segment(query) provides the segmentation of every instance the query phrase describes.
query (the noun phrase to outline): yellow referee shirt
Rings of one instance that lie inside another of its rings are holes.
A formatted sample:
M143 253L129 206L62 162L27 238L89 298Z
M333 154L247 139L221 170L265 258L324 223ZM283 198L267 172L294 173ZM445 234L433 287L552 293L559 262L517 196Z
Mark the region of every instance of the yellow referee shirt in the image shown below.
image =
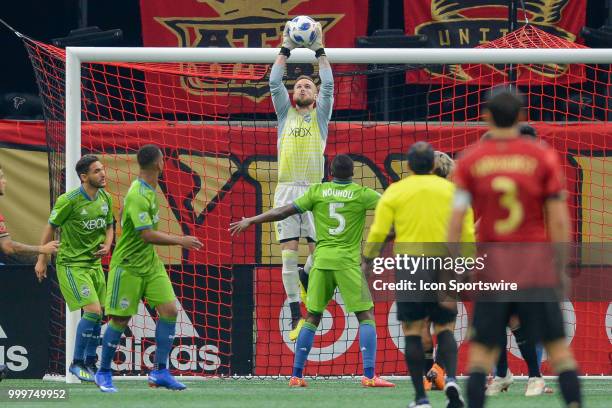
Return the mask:
M446 242L448 233L448 227L452 210L452 205L455 189L455 185L449 181L436 175L412 175L392 184L385 190L376 208L374 221L370 229L367 240L368 244L384 242L392 227L395 229L395 243L433 243ZM474 217L471 207L464 219L461 242L475 242ZM371 258L380 254L365 253L366 257ZM377 246L369 245L365 247L374 250Z

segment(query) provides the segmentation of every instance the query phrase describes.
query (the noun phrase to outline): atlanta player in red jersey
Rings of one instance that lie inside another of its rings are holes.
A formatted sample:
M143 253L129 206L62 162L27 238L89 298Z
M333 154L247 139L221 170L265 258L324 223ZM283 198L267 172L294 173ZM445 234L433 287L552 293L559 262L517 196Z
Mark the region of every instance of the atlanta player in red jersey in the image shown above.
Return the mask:
M485 116L490 128L491 138L480 143L465 151L458 162L454 178L457 188L449 230L449 242L459 242L463 219L470 204L481 218L478 233L478 241L488 243L505 242L504 248L511 247L508 243L539 242L566 243L570 241L569 216L562 172L557 154L547 146L519 136L518 125L522 108L521 100L510 91L501 91L493 95L487 102ZM488 302L478 301L475 305L468 362L470 375L467 390L469 408L480 408L484 406L486 376L493 366L499 354L509 317L516 312L531 341L542 341L548 353L551 366L559 376L559 383L563 397L568 407L577 408L581 406L581 396L576 363L572 353L566 342L561 310L558 302L551 301L517 302Z
M6 255L37 255L39 254L52 255L56 253L59 246L59 242L55 240L51 241L44 245L33 246L12 240L6 226L4 217L0 214L0 250ZM1 166L0 169L0 197L5 195L7 181Z

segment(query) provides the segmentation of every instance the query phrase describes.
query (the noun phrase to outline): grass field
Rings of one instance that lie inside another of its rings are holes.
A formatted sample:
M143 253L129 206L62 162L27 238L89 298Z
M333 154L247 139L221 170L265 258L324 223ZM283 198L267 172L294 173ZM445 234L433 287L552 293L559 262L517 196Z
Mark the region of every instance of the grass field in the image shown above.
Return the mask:
M406 407L413 395L411 384L408 380L397 381L397 387L392 389L363 389L357 380L309 380L309 388L289 389L285 380L237 380L229 379L186 382L188 390L181 392L173 392L163 389L150 389L144 381L117 381L116 386L120 389L118 394L103 394L95 386L77 384L68 386L69 398L67 402L32 402L6 403L7 389L66 388L66 384L36 380L5 380L0 385L0 406L39 407L45 406L60 407L64 406L93 408L98 407L162 407L166 408L177 407L236 407L261 408L265 407L310 408L345 408L368 407L373 408ZM537 408L561 407L560 396L556 383L550 380L548 382L555 390L555 394L529 398L523 397L526 381L516 381L508 393L488 399L487 407L508 408L520 407ZM612 406L612 380L583 380L584 405L588 408L608 408ZM429 392L432 407L445 407L445 398L441 392Z

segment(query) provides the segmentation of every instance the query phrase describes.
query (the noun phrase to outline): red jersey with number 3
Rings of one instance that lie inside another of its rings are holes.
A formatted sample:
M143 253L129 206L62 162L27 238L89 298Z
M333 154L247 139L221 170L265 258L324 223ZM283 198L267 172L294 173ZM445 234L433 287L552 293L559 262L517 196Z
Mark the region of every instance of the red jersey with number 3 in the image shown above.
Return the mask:
M469 192L472 197L472 203L476 216L480 218L478 229L478 241L483 242L544 242L549 241L545 226L544 213L544 204L547 198L564 195L564 178L557 153L548 146L537 141L521 138L492 139L481 142L465 151L458 161L454 179L458 187Z

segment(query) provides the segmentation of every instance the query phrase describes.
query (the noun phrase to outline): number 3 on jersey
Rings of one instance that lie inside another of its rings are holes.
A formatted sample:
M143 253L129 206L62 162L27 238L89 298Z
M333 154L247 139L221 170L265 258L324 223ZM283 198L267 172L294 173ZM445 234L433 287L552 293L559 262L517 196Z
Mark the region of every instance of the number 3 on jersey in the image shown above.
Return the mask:
M339 224L338 227L329 229L329 235L338 235L344 231L346 223L344 216L336 211L339 207L340 208L344 207L344 203L329 203L329 216L337 220Z
M518 200L518 189L515 181L509 177L497 176L491 180L491 186L494 191L501 192L502 194L499 201L500 205L508 210L508 216L504 219L497 220L494 225L495 232L501 235L502 234L509 234L516 230L520 225L524 217L524 212L522 203Z

